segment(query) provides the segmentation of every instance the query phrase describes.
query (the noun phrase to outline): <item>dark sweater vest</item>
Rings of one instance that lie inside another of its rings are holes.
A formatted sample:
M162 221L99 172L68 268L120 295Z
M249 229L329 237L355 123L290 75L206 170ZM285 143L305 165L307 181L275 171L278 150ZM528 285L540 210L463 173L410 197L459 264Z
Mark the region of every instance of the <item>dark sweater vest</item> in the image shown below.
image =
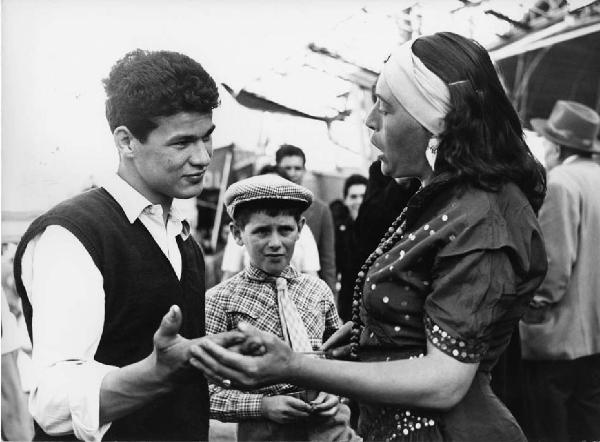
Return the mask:
M21 279L21 261L28 242L50 225L60 225L74 234L85 247L103 276L105 297L105 321L95 360L102 363L121 367L140 361L153 351L153 335L159 326L162 318L173 304L179 305L184 316L180 334L188 339L205 335L204 276L204 260L199 247L191 236L185 242L178 236L178 244L182 257L182 276L180 281L167 258L139 219L131 224L120 206L105 189L99 188L87 192L61 203L34 221L22 238L15 256L15 282L22 301L25 318L31 336L32 309ZM160 397L133 413L113 422L103 440L206 440L208 435L209 398L206 379L199 373L192 381L177 387L170 393ZM53 440L36 426L36 440ZM55 439L66 440L65 435Z

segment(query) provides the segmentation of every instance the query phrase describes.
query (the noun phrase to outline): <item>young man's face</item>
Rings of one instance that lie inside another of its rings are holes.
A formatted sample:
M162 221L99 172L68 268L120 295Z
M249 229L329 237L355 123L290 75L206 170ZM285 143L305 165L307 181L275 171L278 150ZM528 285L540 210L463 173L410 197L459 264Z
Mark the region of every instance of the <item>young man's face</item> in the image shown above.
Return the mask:
M302 156L292 155L294 156L286 156L282 158L277 166L284 170L288 175L291 181L298 185L302 185L303 177L305 173L305 165Z
M298 223L292 215L284 215L270 216L264 213L253 213L248 222L242 230L235 223L231 223L231 230L237 243L245 246L250 258L252 265L271 275L279 275L289 264L294 251L295 245L305 221L302 217Z
M366 190L366 185L362 184L355 184L350 186L349 187L344 202L348 208L353 219L356 219L360 207L363 201Z
M132 144L132 173L137 184L136 188L153 203L157 204L169 201L173 198L190 198L198 195L202 190L203 177L212 157L212 142L211 135L215 127L212 120L212 113L195 113L181 112L170 116L157 118L158 127L151 132L144 143L134 138Z

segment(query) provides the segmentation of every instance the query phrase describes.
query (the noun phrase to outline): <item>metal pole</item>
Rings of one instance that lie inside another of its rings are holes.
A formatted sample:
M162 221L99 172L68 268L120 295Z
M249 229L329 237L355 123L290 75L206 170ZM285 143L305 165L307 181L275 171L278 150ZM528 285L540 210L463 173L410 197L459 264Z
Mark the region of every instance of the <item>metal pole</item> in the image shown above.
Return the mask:
M224 201L224 195L229 178L233 156L231 152L227 152L225 155L222 177L220 185L219 194L213 228L211 238L211 251L216 251L217 244L221 226L221 221L223 213Z

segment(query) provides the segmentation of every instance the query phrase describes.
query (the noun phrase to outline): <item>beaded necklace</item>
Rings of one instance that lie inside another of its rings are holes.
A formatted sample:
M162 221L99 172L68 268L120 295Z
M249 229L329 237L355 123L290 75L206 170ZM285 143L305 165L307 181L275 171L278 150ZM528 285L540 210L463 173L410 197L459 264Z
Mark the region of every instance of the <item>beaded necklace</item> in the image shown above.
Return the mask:
M390 250L403 236L406 225L406 214L408 206L406 206L389 228L377 247L369 256L361 267L356 279L353 293L352 314L352 322L353 322L350 341L350 357L353 361L358 359L358 353L359 343L362 325L359 315L365 279L368 271L375 261L383 254Z

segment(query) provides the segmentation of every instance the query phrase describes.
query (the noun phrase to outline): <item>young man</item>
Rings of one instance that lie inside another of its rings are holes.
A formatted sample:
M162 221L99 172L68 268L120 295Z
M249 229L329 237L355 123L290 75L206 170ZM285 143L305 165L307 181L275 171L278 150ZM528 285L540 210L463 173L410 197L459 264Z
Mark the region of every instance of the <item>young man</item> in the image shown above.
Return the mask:
M312 196L310 191L275 174L257 176L232 184L225 194L225 203L232 221L230 228L237 243L245 246L250 258L250 264L246 269L208 291L206 310L207 334L234 329L240 321L246 321L285 340L294 351L311 352L321 346L324 337L331 335L341 324L336 311L331 291L323 281L315 277L301 274L289 265L294 248L305 221L301 214L311 204ZM237 440L350 440L356 436L348 426L350 410L339 402L337 397L323 392L300 391L291 385L275 385L248 392L224 388L230 385L211 384L211 417L224 421L239 422Z
M314 199L314 201L304 214L306 221L312 232L316 241L319 254L320 268L319 275L328 285L332 291L335 291L336 279L334 240L335 232L332 217L329 209L327 205L318 199ZM292 145L285 144L280 147L276 153L276 165L287 173L291 181L301 186L306 170L306 157L302 149Z
M188 365L189 346L204 334L204 263L201 250L190 234L189 225L172 206L173 198L192 198L201 192L203 175L211 159L212 110L220 103L215 82L197 62L179 53L163 51L153 52L133 50L116 63L104 83L107 95L106 114L119 156L118 173L100 187L65 201L34 221L22 238L15 257L15 278L32 340L36 382L31 394L30 409L36 422L36 436L41 439L122 440L206 440L208 433L208 391L205 379Z

